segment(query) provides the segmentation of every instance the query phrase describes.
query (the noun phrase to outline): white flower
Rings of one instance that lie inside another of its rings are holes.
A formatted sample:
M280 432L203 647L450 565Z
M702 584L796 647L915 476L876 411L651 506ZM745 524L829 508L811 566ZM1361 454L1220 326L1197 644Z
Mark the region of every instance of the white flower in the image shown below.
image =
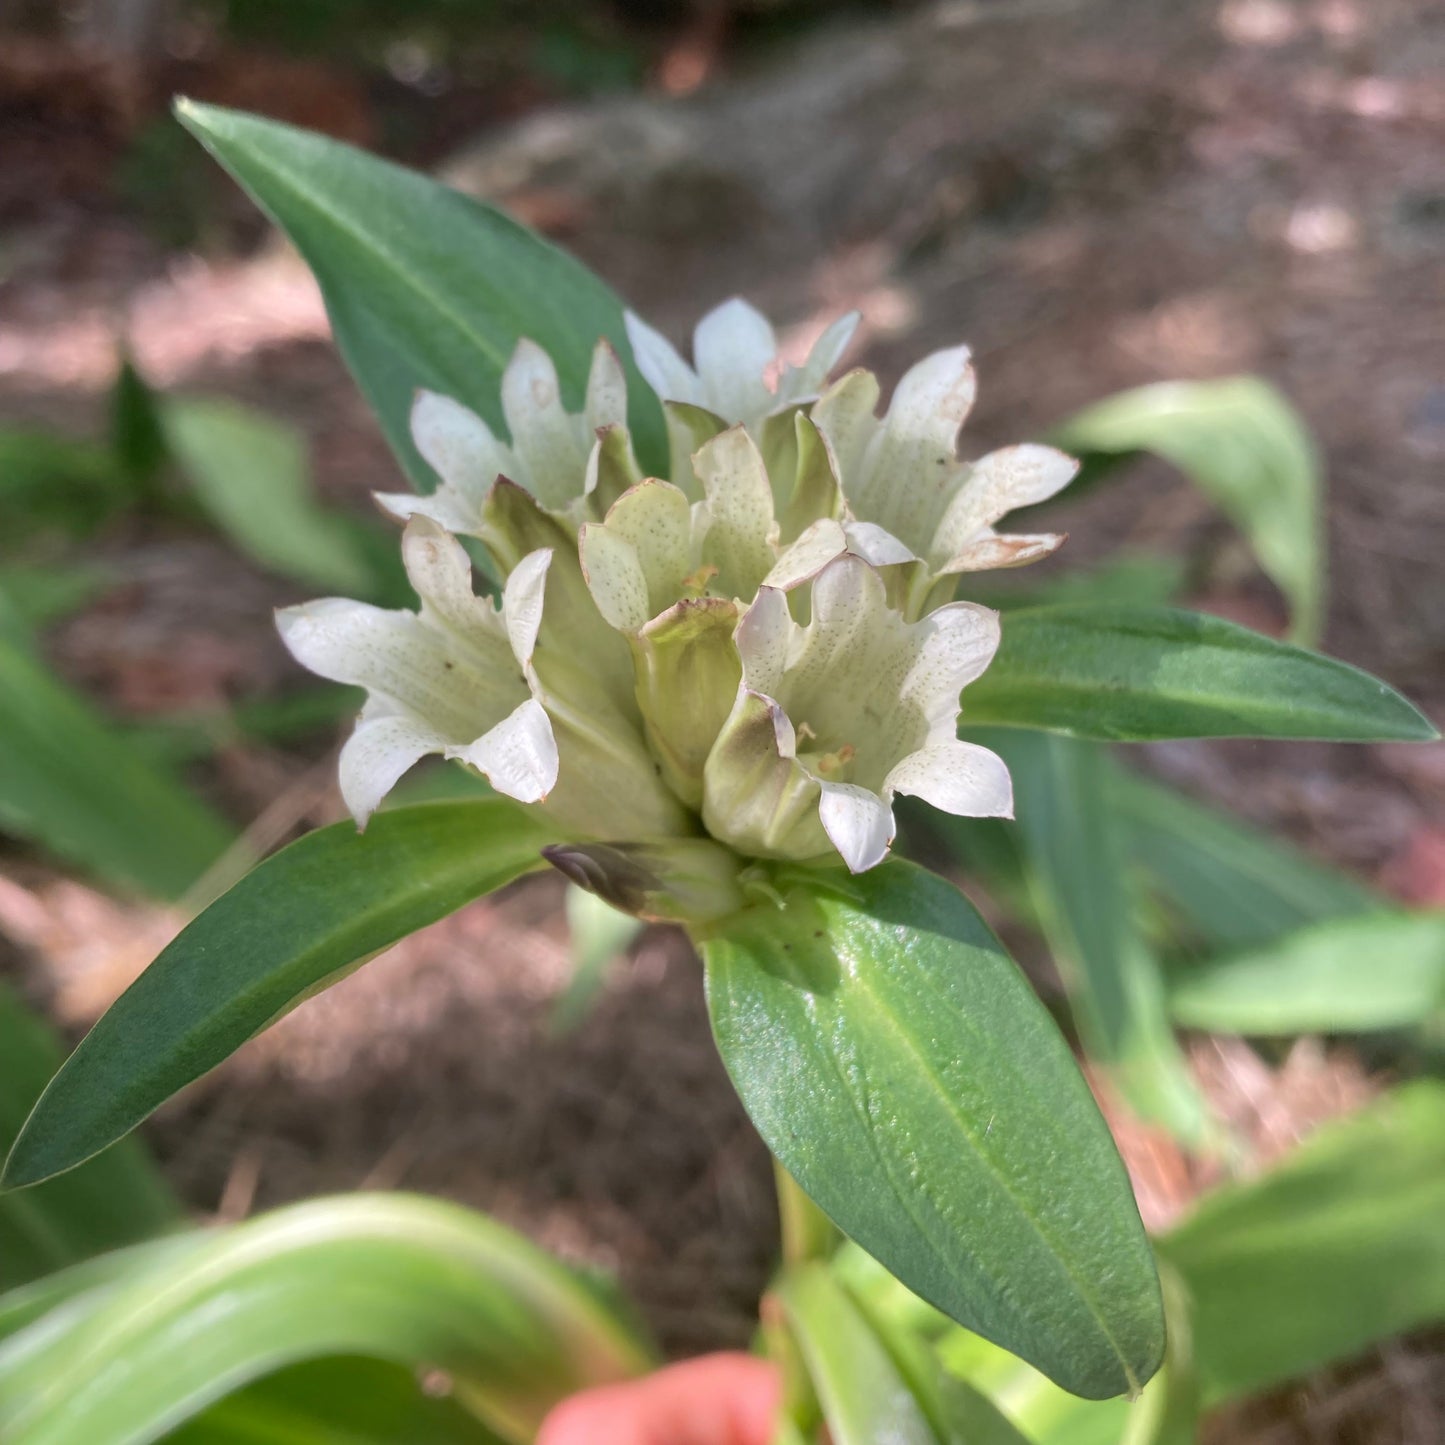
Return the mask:
M498 791L526 803L542 801L558 781L559 755L532 663L551 553L543 549L523 559L509 577L500 609L473 594L470 563L462 547L431 518L418 515L407 525L402 548L408 576L421 601L420 611L390 610L334 597L282 610L277 622L287 647L302 665L330 680L366 688L367 702L339 761L342 798L362 826L401 776L423 756L437 754L462 761L483 774Z
M818 338L802 366L795 367L781 360L775 329L763 314L740 298L733 298L706 314L694 329L692 367L686 363L668 340L629 311L624 318L638 368L665 406L672 451L671 480L693 494L688 458L710 436L730 425L742 424L759 444L764 444L764 422L816 398L844 352L860 319L855 311L834 322Z
M973 604L954 602L913 623L889 607L880 575L860 558L848 554L829 563L811 582L811 621L804 627L794 622L785 592L765 585L737 628L736 639L743 675L733 708L705 764L703 817L710 834L747 855L810 860L836 850L854 873L873 867L885 857L896 831L891 805L895 793L917 795L945 811L968 816L1010 816L1013 800L1007 768L993 752L956 739L960 689L984 672L999 645L998 614Z
M502 376L502 409L513 440L510 445L498 439L482 419L459 402L432 392L419 390L411 413L411 432L418 450L442 481L432 495L377 494L378 503L399 518L425 514L453 533L481 535L483 507L499 475L522 486L548 511L580 520L587 499L610 469L624 473L613 495L640 478L626 433L626 380L618 359L605 339L594 349L583 412L571 415L563 406L555 367L549 356L531 340L520 340Z
M875 416L880 387L872 373L856 370L829 387L811 410L810 416L829 443L849 516L849 546L880 566L900 561L904 550L914 563L907 609L913 616L941 598L935 584L958 573L1021 565L1050 554L1066 539L1058 534L1009 535L996 533L993 525L1010 511L1044 501L1062 489L1077 472L1077 462L1046 446L1022 445L999 450L971 463L956 458L957 435L971 408L977 387L966 346L936 352L911 368L899 382L885 418Z

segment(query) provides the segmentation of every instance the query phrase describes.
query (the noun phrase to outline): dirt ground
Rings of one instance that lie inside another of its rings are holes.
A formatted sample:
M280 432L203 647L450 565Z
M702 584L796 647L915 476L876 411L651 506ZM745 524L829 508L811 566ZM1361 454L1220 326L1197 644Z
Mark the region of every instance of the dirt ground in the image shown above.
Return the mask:
M766 51L683 50L696 90L539 107L438 96L482 131L447 157L448 176L510 207L581 254L652 320L680 337L708 304L743 290L804 340L841 309L863 311L860 355L890 378L930 346L971 342L982 390L967 436L975 448L1032 437L1088 400L1145 380L1258 371L1280 384L1316 429L1329 474L1332 589L1326 643L1445 716L1445 493L1445 11L1429 0L1023 0L940 4L817 28ZM146 1134L197 1212L227 1218L321 1190L392 1186L434 1191L492 1211L566 1254L616 1271L671 1350L743 1343L771 1262L775 1226L768 1163L710 1047L697 965L678 936L646 934L575 1034L553 1037L547 1019L568 974L558 882L539 878L426 931L305 1006L161 1112ZM172 72L140 79L83 62L58 86L53 51L0 48L0 419L98 432L120 335L155 385L248 399L304 429L321 489L346 506L398 484L394 465L328 342L324 311L305 273L188 151L163 150L163 200L114 183ZM121 525L96 544L122 582L46 639L57 667L131 718L282 694L301 680L271 633L269 609L298 596L205 537ZM1445 903L1445 757L1440 749L1182 743L1141 750L1144 765L1418 901ZM15 856L0 883L6 967L71 1030L80 1030L149 958L172 923L156 910L120 905ZM1445 1352L1421 1338L1237 1413L1214 1437L1263 1445L1427 1445L1445 1422ZM1146 467L1066 510L1066 567L1127 545L1185 552L1199 603L1270 629L1282 606L1205 503L1162 469ZM1272 1062L1234 1041L1194 1040L1191 1054L1209 1094L1266 1159L1383 1086L1349 1050L1306 1041ZM388 136L386 105L351 75L250 54L187 64L186 88L375 143ZM280 830L337 816L326 735L281 747L235 744L199 772L197 780L243 824L266 812ZM1186 1207L1208 1175L1165 1139L1112 1111L1147 1217L1160 1225ZM183 246L163 226L171 201L205 220ZM404 159L440 161L434 145L400 149Z

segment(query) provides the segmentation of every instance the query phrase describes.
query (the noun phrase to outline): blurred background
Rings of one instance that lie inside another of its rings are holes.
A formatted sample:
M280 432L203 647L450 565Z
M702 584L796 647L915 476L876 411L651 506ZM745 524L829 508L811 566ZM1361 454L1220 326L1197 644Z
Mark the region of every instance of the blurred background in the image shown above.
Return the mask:
M399 470L336 355L315 285L252 206L167 114L176 93L258 112L371 148L494 201L576 253L679 342L703 310L737 291L763 307L800 349L842 310L864 316L853 354L891 380L927 349L969 341L981 389L965 451L1037 437L1092 400L1146 382L1258 373L1279 386L1315 433L1326 477L1330 592L1324 649L1376 671L1439 720L1445 699L1445 10L1434 0L856 0L0 0L0 568L6 616L56 685L242 839L185 889L107 876L103 858L17 823L0 857L0 977L75 1037L156 953L183 915L258 851L340 813L333 762L351 699L310 688L275 640L271 608L323 591L394 592L388 541L367 494L400 487ZM680 938L652 930L625 944L576 1028L558 1022L575 973L559 880L536 879L435 926L303 1008L162 1111L145 1132L179 1195L201 1216L228 1219L325 1189L404 1187L437 1192L492 1211L562 1253L618 1272L672 1350L745 1343L772 1258L775 1222L768 1162L711 1049L698 969ZM1186 742L1132 750L1146 771L1277 832L1404 903L1445 905L1445 756L1440 748ZM1187 603L1280 634L1286 610L1239 538L1204 496L1159 462L1058 509L1072 542L1045 570L1052 580L1119 551L1175 558ZM1262 1164L1386 1087L1390 1067L1361 1046L1304 1038L1276 1052L1201 1033L1186 1044L1201 1089ZM1442 1430L1442 1339L1425 1334L1278 1394L1217 1425L1219 1440L1428 1442ZM1150 1226L1167 1225L1220 1173L1106 1099ZM266 508L227 506L236 482L219 453L264 472ZM143 851L152 822L129 815L110 822ZM178 494L157 457L167 446L192 480ZM80 748L76 769L111 765Z

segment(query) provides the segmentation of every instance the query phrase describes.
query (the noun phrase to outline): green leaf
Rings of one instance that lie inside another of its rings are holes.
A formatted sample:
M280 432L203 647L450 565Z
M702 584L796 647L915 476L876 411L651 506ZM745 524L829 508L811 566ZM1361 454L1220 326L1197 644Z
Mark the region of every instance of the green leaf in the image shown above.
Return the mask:
M32 632L77 612L115 581L116 574L105 566L88 563L40 564L13 563L0 566L0 592L10 613L21 625L20 640Z
M1251 948L1310 924L1386 907L1386 899L1349 875L1323 865L1297 849L1211 807L1123 769L1115 769L1111 789L1128 826L1131 857L1201 939L1220 949Z
M60 1318L44 1317L0 1344L0 1435L11 1445L143 1445L243 1385L289 1364L337 1355L361 1355L449 1374L456 1400L512 1440L528 1439L552 1404L581 1387L630 1377L652 1363L648 1349L587 1284L508 1229L458 1205L413 1196L360 1194L292 1206L206 1238L200 1246L176 1257L140 1258L136 1269L102 1290L89 1309L86 1295L69 1302Z
M334 1357L290 1366L222 1399L165 1437L165 1445L400 1445L505 1445L505 1441L447 1396L432 1398L421 1389L414 1371L387 1362L360 1357Z
M1260 1390L1356 1354L1377 1341L1445 1317L1445 1086L1433 1081L1411 1084L1354 1118L1323 1128L1271 1173L1205 1198L1192 1216L1160 1242L1161 1255L1182 1274L1193 1307L1194 1352L1207 1404Z
M107 882L165 898L179 897L228 848L233 834L227 824L158 767L152 766L72 691L56 680L24 646L0 629L0 829L37 842L62 857L96 873Z
M1265 573L1280 587L1290 605L1295 639L1308 644L1318 636L1324 604L1323 486L1316 449L1301 419L1277 388L1254 376L1202 382L1167 382L1124 392L1091 406L1065 423L1052 438L1057 446L1084 457L1154 452L1175 464L1224 511L1249 540Z
M152 493L169 454L157 400L130 359L126 356L123 360L111 395L111 444L116 461L140 495Z
M1250 1035L1290 1035L1306 1032L1356 1032L1409 1027L1445 1009L1445 912L1420 914L1374 913L1327 921L1250 951L1193 964L1176 978L1169 998L1174 1017L1187 1027Z
M858 876L799 874L782 907L761 903L730 920L704 941L709 1005L719 1049L747 1110L774 1154L833 1221L924 1299L1029 1359L1076 1393L1102 1397L1131 1389L1152 1374L1163 1348L1163 1327L1157 1279L1123 1167L1087 1087L1044 1007L971 906L951 885L899 859Z
M166 442L190 482L200 505L243 553L268 569L307 584L349 595L373 595L376 580L345 519L323 512L313 496L303 440L295 429L248 407L222 399L165 400L160 406Z
M833 1445L873 1445L882 1440L902 1445L938 1445L939 1439L920 1401L856 1305L819 1263L787 1271L774 1291L817 1397Z
M1174 609L1081 605L1022 610L1005 615L1001 648L987 672L962 695L965 725L991 724L1042 729L1099 740L1137 741L1186 737L1252 737L1360 741L1429 741L1438 735L1421 713L1386 684L1351 666L1266 637L1221 619Z
M66 1170L126 1133L181 1087L198 1077L291 1008L401 938L540 865L539 849L555 838L532 814L502 799L432 804L381 813L361 835L349 821L313 832L264 861L181 932L91 1030L48 1087L13 1148L1 1184L15 1188Z
M645 926L642 921L614 908L596 895L573 884L568 884L565 904L570 940L572 976L566 988L554 1004L549 1022L552 1030L560 1034L572 1030L583 1020L596 1000L613 965L621 959Z
M6 519L5 547L11 550L36 531L53 528L79 538L90 533L131 499L130 482L108 448L31 429L0 428L0 507Z
M170 1228L179 1221L179 1209L138 1140L125 1140L113 1146L78 1170L25 1194L0 1195L0 1292L77 1262ZM9 1148L33 1102L61 1062L63 1051L49 1029L27 1010L15 994L0 981L0 1058L4 1061L0 1092L0 1151Z
M435 481L411 443L408 420L415 389L424 387L456 398L500 430L499 378L519 337L531 337L553 357L565 396L575 409L580 403L593 347L605 335L628 366L630 428L645 471L666 467L667 447L660 406L631 363L620 303L605 285L577 261L498 211L424 177L312 133L219 107L181 100L176 115L294 243L320 283L338 346L415 486L429 492Z
M1109 1068L1134 1109L1196 1146L1209 1142L1213 1124L1176 1042L1166 1007L1164 979L1159 965L1136 924L1125 859L1124 839L1110 786L1112 774L1100 747L1056 735L988 732L981 740L1004 756L1013 778L1018 831L1045 934L1068 988L1070 1000L1089 1054Z

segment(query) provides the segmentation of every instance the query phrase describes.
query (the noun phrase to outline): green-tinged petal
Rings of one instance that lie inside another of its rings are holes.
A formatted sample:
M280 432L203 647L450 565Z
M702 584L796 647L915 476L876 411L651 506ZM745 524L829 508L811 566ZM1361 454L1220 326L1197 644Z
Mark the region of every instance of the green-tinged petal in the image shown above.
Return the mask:
M589 455L584 483L584 490L595 516L604 516L610 507L628 490L643 480L632 446L630 435L624 427L613 425L599 428L596 441Z
M421 511L452 531L475 535L486 496L499 475L515 472L518 462L510 448L496 438L482 418L451 398L423 389L416 394L410 416L410 433L419 453L443 481L439 489L428 498L406 494L381 494L377 500L394 515L405 518Z
M692 555L692 510L683 492L666 482L648 479L626 493L611 507L601 528L590 526L583 529L582 564L598 607L613 626L634 632L680 599L695 565ZM615 547L597 550L595 562L602 569L594 581L594 564L589 554L603 532L629 549L636 560L636 577L627 579L620 564L625 554ZM634 591L638 578L643 586L640 597Z
M741 663L732 640L739 613L735 603L719 599L684 599L648 623L632 641L638 698L652 751L670 788L689 806L696 807L702 803L704 770L709 752L733 706L741 676Z
M701 500L703 494L701 482L694 468L693 457L703 446L726 429L724 420L702 407L688 403L668 401L664 406L670 452L670 478L694 502Z
M781 542L787 545L818 519L842 517L844 509L837 464L827 440L813 420L800 410L792 415L792 445L785 460L781 457L776 464L766 445L763 449L776 493L787 480L791 485L791 492L779 498L778 512ZM790 471L785 461L793 463Z
M813 397L819 393L844 354L861 320L861 313L853 311L837 319L827 327L814 343L801 367L784 366L779 380L778 403L789 403Z
M699 522L702 561L718 570L710 587L719 595L750 601L775 561L771 540L775 532L772 491L760 451L741 426L726 430L700 449L693 462L706 494Z
M796 859L823 857L831 850L818 815L820 785L796 760L797 740L791 723L774 700L743 688L708 757L704 771L703 819L709 832L744 855Z

